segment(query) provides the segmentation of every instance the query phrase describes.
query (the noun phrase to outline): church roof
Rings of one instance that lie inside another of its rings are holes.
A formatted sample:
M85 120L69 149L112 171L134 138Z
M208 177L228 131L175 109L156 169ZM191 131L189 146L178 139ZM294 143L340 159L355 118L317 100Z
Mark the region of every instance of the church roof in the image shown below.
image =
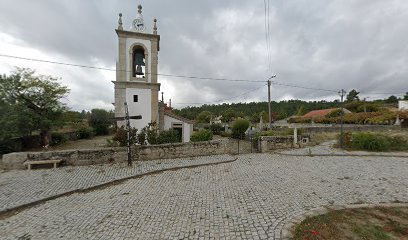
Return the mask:
M166 115L170 117L174 118L183 122L191 124L194 124L194 121L180 116L170 111L164 111L164 115Z

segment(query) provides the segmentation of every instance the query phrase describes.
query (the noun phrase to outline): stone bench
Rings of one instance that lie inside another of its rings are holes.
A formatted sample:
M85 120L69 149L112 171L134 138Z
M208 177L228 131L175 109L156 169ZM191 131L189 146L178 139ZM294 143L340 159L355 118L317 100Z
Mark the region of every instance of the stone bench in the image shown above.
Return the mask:
M24 162L24 165L28 166L28 170L31 170L31 165L40 164L53 164L55 170L57 163L59 163L63 160L40 160L38 161L28 161Z

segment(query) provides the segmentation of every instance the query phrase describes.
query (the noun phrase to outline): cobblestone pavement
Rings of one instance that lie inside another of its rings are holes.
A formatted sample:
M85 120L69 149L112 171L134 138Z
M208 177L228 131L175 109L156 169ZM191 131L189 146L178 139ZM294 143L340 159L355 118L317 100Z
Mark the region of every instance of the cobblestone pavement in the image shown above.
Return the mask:
M309 146L302 148L297 149L281 150L277 151L277 152L285 154L311 155L346 155L358 155L389 156L395 156L395 155L399 156L408 157L408 153L406 152L375 152L355 151L351 151L343 150L339 148L335 148L331 147L338 141L333 140L335 141L330 141L314 146Z
M153 161L135 162L131 168L127 167L127 163L121 163L100 165L88 166L71 166L54 169L30 170L32 171L22 170L15 170L0 173L0 211L43 199L74 190L88 188L115 180L150 172L158 170L187 166L192 166L201 164L222 162L235 159L231 156L227 155L219 155L217 156L188 158L182 159L166 159Z
M286 156L266 154L239 155L238 161L217 165L171 171L130 180L107 188L85 193L78 193L55 199L0 220L0 239L231 239L280 239L282 226L290 221L292 217L317 207L358 203L408 202L408 159L391 157L322 157Z

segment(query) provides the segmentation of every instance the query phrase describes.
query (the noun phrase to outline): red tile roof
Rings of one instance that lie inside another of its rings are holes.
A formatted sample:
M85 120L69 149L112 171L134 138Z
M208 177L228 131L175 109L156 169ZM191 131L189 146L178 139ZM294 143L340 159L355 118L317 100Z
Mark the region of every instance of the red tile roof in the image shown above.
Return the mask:
M333 108L329 109L315 110L311 111L303 116L305 118L306 118L323 117L332 112L335 110L339 109L337 108Z

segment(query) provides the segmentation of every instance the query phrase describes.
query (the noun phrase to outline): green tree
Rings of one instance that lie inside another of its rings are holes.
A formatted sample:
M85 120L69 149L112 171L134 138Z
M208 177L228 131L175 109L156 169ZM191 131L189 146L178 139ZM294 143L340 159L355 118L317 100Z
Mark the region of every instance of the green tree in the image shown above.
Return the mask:
M41 136L41 144L44 146L49 144L49 132L55 125L62 124L58 120L65 109L60 100L68 94L69 90L66 86L62 86L55 77L44 75L36 75L34 70L23 68L15 68L17 69L8 76L4 75L0 76L0 106L11 111L6 114L2 113L0 122L7 122L6 126L14 126L15 130L11 131L13 135L18 136L30 135L34 131L39 131ZM1 131L10 131L2 126ZM8 135L3 133L0 136Z
M208 111L202 111L197 117L197 122L200 123L210 123L212 113Z
M97 136L98 135L105 135L109 133L109 129L112 124L113 118L114 115L112 111L109 112L103 109L92 109L91 112L89 121L89 125L93 128Z
M408 92L405 92L407 93L403 96L403 100L408 100Z
M398 98L395 96L394 95L390 96L387 100L386 98L385 103L398 103Z
M297 110L296 115L297 116L302 116L306 114L307 112L307 111L302 104Z
M232 121L235 117L236 119L236 114L234 110L231 108L228 109L222 114L221 121L224 122L228 123Z
M355 101L359 101L359 99L358 94L361 92L358 92L354 89L353 89L347 94L346 99L346 101L349 102Z
M232 136L235 138L243 138L245 134L245 131L248 129L249 125L249 121L245 119L239 118L233 122L231 130L232 130Z

